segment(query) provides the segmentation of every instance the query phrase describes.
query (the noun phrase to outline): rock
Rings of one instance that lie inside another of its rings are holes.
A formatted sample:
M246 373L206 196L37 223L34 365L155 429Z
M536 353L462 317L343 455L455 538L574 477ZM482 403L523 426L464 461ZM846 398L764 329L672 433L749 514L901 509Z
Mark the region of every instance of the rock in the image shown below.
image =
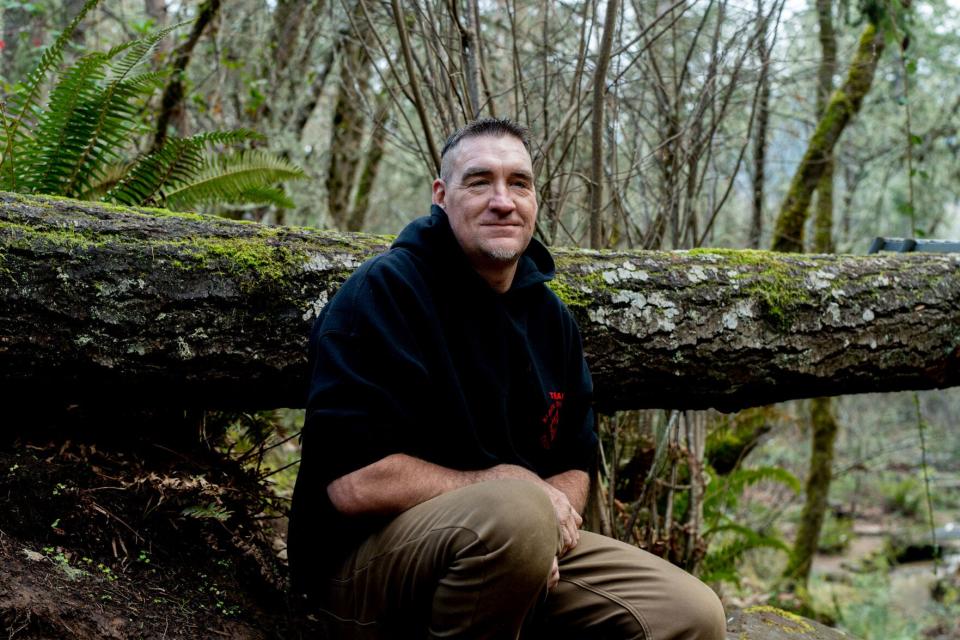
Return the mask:
M727 640L856 640L856 638L836 629L832 629L810 619L770 606L758 605L735 611L728 615L727 632Z

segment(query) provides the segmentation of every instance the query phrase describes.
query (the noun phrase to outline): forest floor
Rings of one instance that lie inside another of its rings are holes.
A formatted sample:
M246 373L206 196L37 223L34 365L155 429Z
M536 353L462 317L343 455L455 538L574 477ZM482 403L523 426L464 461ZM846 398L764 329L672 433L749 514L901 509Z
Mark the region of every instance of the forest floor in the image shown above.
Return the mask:
M0 630L6 638L19 640L56 638L239 639L297 638L311 635L310 622L290 615L285 595L285 569L277 559L284 532L275 530L277 503L254 473L214 449L194 444L190 446L125 435L114 426L106 436L102 433L81 439L52 428L41 434L31 427L31 438L11 437L0 444ZM125 432L138 430L134 423Z
M8 417L0 443L0 637L19 640L62 639L258 639L323 637L310 619L290 613L286 596L286 571L283 561L285 501L290 494L298 451L295 438L301 415L286 416L287 427L272 435L266 462L252 464L250 454L258 449L236 432L220 430L208 420L195 424L183 419L83 415L50 421L33 415ZM829 517L821 542L835 544L835 555L818 555L810 588L818 609L830 620L865 640L960 640L960 570L948 561L945 572L936 578L930 562L898 564L911 558L892 559L889 542L901 532L922 552L929 535L915 473L908 472L886 490L894 498L887 500L858 486L840 495L842 505L850 501L846 494L861 496L865 504L850 521ZM760 554L755 571L744 567L745 592L727 599L731 606L766 604L771 595L762 574L778 574L781 555ZM960 503L953 488L936 492L947 501L936 512L937 525L960 522ZM761 492L759 499L768 509L783 502ZM956 555L960 539L942 542Z

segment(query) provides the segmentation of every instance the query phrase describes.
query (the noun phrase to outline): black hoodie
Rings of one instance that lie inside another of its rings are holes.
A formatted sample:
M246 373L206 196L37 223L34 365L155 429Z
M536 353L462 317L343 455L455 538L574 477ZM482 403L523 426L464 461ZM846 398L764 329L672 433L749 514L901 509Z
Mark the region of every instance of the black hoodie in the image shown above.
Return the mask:
M403 230L388 252L366 262L349 278L318 317L310 339L311 380L303 438L303 455L292 506L288 552L294 580L303 589L305 580L340 560L352 547L383 524L383 519L347 518L333 509L325 488L333 480L394 453L403 453L454 469L474 471L503 463L522 465L544 478L571 469L588 470L595 460L596 444L591 406L592 387L575 322L567 308L545 284L554 274L554 262L545 248L534 239L521 258L510 290L498 294L474 271L453 234L444 210L434 205L429 216L415 220Z

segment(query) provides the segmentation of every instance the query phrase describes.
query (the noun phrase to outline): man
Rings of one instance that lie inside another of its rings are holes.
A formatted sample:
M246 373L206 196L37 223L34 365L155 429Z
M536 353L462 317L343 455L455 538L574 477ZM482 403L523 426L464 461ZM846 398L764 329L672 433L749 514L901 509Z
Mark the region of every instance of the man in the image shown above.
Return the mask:
M592 390L576 326L570 312L544 284L553 276L553 261L544 247L532 238L538 209L526 131L508 120L482 119L451 135L443 151L440 177L434 181L432 215L409 224L386 253L363 264L318 317L311 339L312 380L303 440L303 456L292 507L289 553L294 589L307 593L335 638L592 638L723 639L725 618L718 599L705 585L672 565L634 547L579 529L597 444L590 405Z

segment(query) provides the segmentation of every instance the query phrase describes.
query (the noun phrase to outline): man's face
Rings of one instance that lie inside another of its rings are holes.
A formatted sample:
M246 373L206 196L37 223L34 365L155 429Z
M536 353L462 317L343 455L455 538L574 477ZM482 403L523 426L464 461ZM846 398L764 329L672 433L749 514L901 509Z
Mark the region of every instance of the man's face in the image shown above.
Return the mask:
M433 184L433 203L440 206L446 211L454 234L467 256L475 266L490 268L510 265L516 262L527 247L533 234L538 208L530 156L521 141L510 135L498 136L479 136L464 139L449 153L453 154L447 179L436 179Z

